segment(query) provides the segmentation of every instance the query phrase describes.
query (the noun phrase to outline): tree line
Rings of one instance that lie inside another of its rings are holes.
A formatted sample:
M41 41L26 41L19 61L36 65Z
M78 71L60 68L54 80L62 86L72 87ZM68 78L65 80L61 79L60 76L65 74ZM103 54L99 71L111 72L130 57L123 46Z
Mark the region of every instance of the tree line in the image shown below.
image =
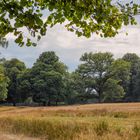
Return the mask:
M129 53L125 54L122 58L114 59L113 54L109 52L101 53L91 53L93 52L83 54L80 59L81 63L74 72L69 72L67 66L59 60L59 57L52 51L47 52L43 52L36 61L31 68L26 68L25 63L15 58L8 60L4 58L0 60L0 99L1 103L12 103L14 106L18 103L45 105L51 106L52 105L61 105L74 104L110 102L133 102L140 101L140 57L133 53Z

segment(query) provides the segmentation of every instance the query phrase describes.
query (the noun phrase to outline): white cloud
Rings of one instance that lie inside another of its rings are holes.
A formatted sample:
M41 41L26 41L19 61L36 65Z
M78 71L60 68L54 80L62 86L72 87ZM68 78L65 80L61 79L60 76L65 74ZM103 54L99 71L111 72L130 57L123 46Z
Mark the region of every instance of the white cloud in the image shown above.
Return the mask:
M68 32L65 28L61 26L57 26L53 29L48 31L47 36L43 38L41 42L39 44L39 49L41 49L43 51L51 50L56 51L56 52L64 62L72 67L71 69L79 63L79 61L78 61L80 57L84 52L89 52L91 51L96 52L100 52L98 51L104 52L108 51L113 53L115 56L116 57L120 57L124 54L128 52L137 53L139 56L140 54L140 25L136 25L138 26L132 26L124 27L120 32L115 38L101 38L95 35L94 35L89 39L83 37L81 38L76 37L74 33ZM126 32L128 32L128 36L127 37Z
M98 52L104 52L108 51L113 53L116 57L120 57L124 54L128 52L137 53L140 57L140 25L124 27L120 32L115 38L101 38L95 35L94 35L89 39L82 37L80 38L76 37L74 33L69 32L61 25L57 25L57 26L51 29L49 29L45 37L43 37L36 48L20 48L10 41L10 44L8 49L4 50L5 49L0 49L1 52L4 57L9 58L16 57L20 59L25 62L28 66L30 66L35 62L36 58L38 58L39 54L44 51L55 51L62 61L67 64L70 68L72 70L74 70L79 62L79 59L81 55L85 52L91 52L89 51ZM126 36L126 32L128 32L128 36ZM13 38L11 36L10 40Z

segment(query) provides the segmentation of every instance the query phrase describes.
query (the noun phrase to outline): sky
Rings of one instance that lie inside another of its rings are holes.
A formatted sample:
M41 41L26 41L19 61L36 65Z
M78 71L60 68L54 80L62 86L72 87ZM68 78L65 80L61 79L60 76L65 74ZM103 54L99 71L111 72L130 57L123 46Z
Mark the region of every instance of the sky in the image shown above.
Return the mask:
M46 36L41 39L38 43L38 47L23 47L21 48L14 43L14 39L12 35L8 37L9 45L7 49L1 48L0 49L1 54L0 57L4 57L8 59L14 58L18 58L22 61L24 61L27 67L32 67L33 64L42 52L47 51L55 51L56 53L59 57L61 61L65 63L68 67L70 71L74 71L80 63L79 60L82 54L86 52L91 52L95 53L100 52L111 52L113 53L115 58L117 58L121 57L126 53L135 53L140 56L140 17L137 17L138 21L138 25L134 26L130 26L124 27L120 30L118 35L114 38L101 38L94 34L93 35L92 37L88 39L83 37L78 37L73 33L70 32L65 29L63 25L57 25L51 29L48 30ZM128 35L125 35L127 31Z

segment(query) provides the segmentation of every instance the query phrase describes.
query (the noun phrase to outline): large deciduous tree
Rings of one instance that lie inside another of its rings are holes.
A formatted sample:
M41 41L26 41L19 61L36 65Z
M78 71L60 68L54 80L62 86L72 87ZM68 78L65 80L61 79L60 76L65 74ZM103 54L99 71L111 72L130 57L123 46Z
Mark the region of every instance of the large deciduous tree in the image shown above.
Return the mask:
M98 99L99 102L102 102L104 98L104 93L105 93L109 94L106 96L109 96L110 90L116 88L116 90L119 89L115 94L113 90L111 95L110 93L110 98L112 95L112 99L113 101L115 97L117 98L121 98L123 93L123 87L124 81L127 81L129 77L129 69L130 65L129 63L125 61L120 59L116 60L113 59L113 55L111 53L105 52L107 53L94 53L96 54L90 53L85 53L81 58L82 63L79 67L77 71L82 78L85 83L85 93L94 97Z
M0 64L0 101L4 101L7 97L8 89L7 90L8 84L8 79L5 75L3 66Z
M137 73L137 75L136 74L135 85L134 86L133 96L132 95L130 97L132 97L130 98L132 102L133 101L134 102L134 101L136 102L136 101L140 101L140 71ZM132 98L132 99L131 98Z
M128 53L124 55L123 58L125 61L130 62L131 66L130 71L131 75L130 73L130 80L128 82L126 86L127 90L127 95L126 93L125 100L128 101L134 101L136 98L136 91L138 91L138 83L140 82L138 82L140 70L140 60L139 56L138 56L134 53Z
M35 44L31 42L30 38L24 36L24 31L20 28L24 27L28 29L31 36L36 37L39 39L46 34L47 29L59 23L66 23L65 26L68 30L74 32L79 36L83 36L90 37L92 33L100 34L100 36L108 37L112 37L117 34L119 29L124 25L132 24L136 24L134 16L140 12L138 10L139 6L133 2L125 4L121 3L117 0L115 4L112 0L46 0L0 0L0 38L6 37L9 33L13 33L16 37L15 43L21 46L25 45L30 46Z
M54 102L57 106L58 102L60 102L64 100L64 94L63 90L64 86L63 80L65 77L66 71L66 67L63 63L59 61L59 59L54 52L45 52L41 54L39 58L34 65L31 72L33 84L33 90L34 92L33 99L35 102L39 102L44 104L45 106L46 104L49 106L53 103L54 105Z
M17 90L18 98L19 102L25 102L29 99L32 98L33 92L32 86L31 75L31 69L26 69L26 70L17 75Z
M19 99L17 91L17 79L18 75L22 73L26 68L24 63L19 60L14 58L15 59L7 60L5 61L3 65L4 65L6 73L6 75L9 79L10 80L8 88L8 100L14 104L12 105L16 105L16 102L20 101L17 99Z

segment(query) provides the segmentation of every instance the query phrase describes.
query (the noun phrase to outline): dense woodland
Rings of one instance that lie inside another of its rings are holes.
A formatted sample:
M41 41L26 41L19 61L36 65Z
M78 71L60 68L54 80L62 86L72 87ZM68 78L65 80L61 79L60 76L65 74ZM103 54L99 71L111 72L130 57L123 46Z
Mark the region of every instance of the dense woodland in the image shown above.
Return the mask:
M86 103L109 102L133 102L140 101L140 57L133 53L126 53L123 57L118 59L114 59L113 54L108 52L104 53L91 53L93 52L83 54L80 59L81 63L75 71L70 73L67 66L59 60L59 57L54 53L56 52L45 52L41 54L34 64L32 68L26 68L25 63L15 58L8 60L4 58L0 60L0 98L1 104L11 104L16 105L20 104L35 105L46 105L50 106L53 105L82 104Z

